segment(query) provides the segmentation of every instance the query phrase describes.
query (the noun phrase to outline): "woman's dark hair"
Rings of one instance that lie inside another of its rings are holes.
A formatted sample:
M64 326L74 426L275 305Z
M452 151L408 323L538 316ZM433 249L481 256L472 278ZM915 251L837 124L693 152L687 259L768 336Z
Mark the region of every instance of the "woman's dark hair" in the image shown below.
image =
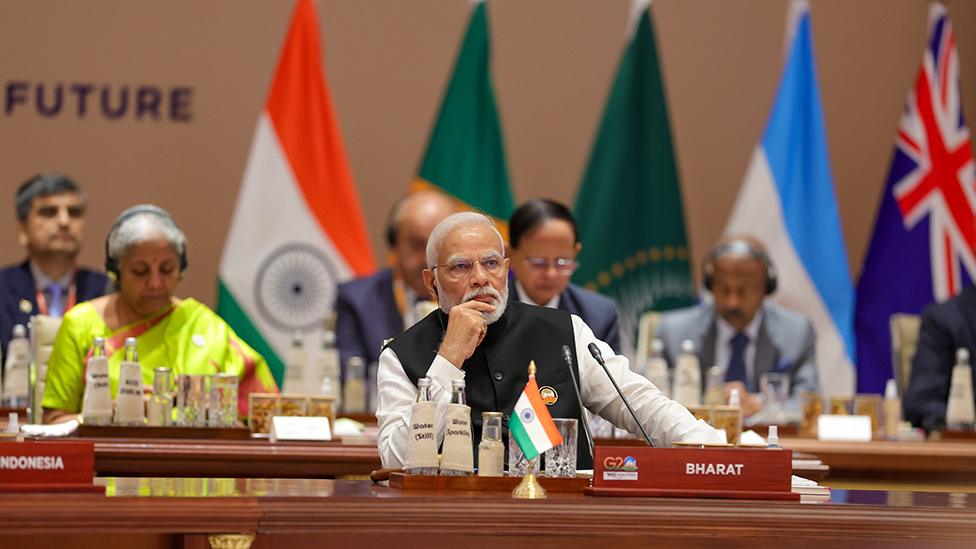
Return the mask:
M523 203L512 215L509 221L509 235L512 248L517 248L523 236L547 221L553 219L565 221L571 226L575 242L579 241L576 223L572 214L566 206L550 199L536 198Z

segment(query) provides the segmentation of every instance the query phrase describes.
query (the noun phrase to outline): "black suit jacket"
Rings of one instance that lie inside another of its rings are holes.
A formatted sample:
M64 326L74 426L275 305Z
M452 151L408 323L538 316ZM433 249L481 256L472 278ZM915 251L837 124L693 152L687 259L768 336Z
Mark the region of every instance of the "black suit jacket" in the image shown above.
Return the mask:
M35 281L27 260L19 264L0 269L0 343L5 362L7 346L14 326L20 324L27 326L31 315L38 314ZM110 284L106 274L79 268L75 278L77 302L86 301L105 294ZM30 302L30 311L21 308L21 301Z
M976 285L966 288L957 296L941 304L930 305L923 311L917 350L913 360L912 369L903 404L906 417L914 425L929 430L944 428L947 402L956 350L961 347L969 350L971 359L976 356ZM974 394L976 394L976 376L974 376Z

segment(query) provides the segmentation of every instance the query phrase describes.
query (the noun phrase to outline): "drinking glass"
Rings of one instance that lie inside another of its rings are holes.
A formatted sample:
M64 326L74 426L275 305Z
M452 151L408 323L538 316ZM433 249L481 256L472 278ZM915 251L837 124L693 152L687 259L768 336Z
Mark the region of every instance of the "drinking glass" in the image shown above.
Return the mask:
M563 439L563 443L545 451L545 472L547 477L556 478L575 478L576 472L578 431L577 427L578 419L568 418L553 418L553 422Z
M523 477L530 473L538 476L540 467L540 461L538 457L529 462L525 457L510 430L509 432L508 442L509 456L509 476L514 477Z
M208 426L213 427L232 427L236 424L237 416L238 384L238 378L235 374L220 373L211 377L208 416Z
M177 390L177 412L179 424L188 427L202 427L206 425L207 394L207 375L179 375L176 380Z

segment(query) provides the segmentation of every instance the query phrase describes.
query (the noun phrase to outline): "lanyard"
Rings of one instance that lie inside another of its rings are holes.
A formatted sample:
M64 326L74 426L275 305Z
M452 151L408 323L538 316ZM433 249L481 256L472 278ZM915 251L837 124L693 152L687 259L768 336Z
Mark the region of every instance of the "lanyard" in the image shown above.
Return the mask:
M62 315L72 308L77 303L76 278L73 274L71 281L68 286L68 293L65 305L62 309ZM44 315L48 315L49 310L45 295L43 290L37 290L36 294L36 298L38 313Z

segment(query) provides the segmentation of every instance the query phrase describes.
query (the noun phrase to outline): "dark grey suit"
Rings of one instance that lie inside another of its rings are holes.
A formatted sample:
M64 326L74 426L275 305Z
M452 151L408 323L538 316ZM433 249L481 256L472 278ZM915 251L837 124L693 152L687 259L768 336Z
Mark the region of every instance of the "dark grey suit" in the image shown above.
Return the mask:
M807 391L817 392L819 387L815 356L816 337L811 322L802 315L784 308L766 299L762 306L763 315L757 339L751 378L746 385L750 392L759 392L761 376L768 372L779 372L788 374L790 379L790 394L795 396ZM714 305L709 302L664 314L656 330L656 337L663 341L669 365L673 366L675 357L680 351L682 340L692 340L702 368L702 380L707 380L707 370L714 365L717 329Z
M943 303L930 305L923 311L917 350L913 360L909 383L904 398L905 417L914 425L930 431L945 427L947 402L956 351L960 348L968 349L971 357L976 356L976 286L968 286L957 296ZM976 395L976 375L972 386Z

